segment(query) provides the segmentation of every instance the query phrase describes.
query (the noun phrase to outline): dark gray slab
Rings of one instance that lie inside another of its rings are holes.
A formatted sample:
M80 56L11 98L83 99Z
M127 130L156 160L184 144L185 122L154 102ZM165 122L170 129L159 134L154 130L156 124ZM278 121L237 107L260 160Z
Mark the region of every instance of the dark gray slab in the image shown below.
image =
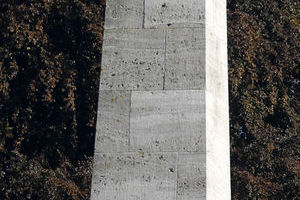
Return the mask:
M163 88L163 83L165 55L165 35L164 30L146 30L111 30L105 31L105 40L102 57L102 71L100 79L100 90L154 90Z
M205 19L204 20L205 12L204 14L205 9L204 0L145 0L145 28L168 27L199 27L204 25Z
M134 150L139 149L146 151L158 152L161 151L176 151L201 152L205 151L205 104L204 91L196 90L190 90L188 91L183 90L179 91L133 91L131 101L130 128L130 148Z
M130 101L130 92L126 91L100 91L99 96L98 110L97 129L95 147L95 152L119 152L128 151L129 143L129 123Z
M176 199L176 183L177 171L176 167L177 153L151 153L137 152L135 153L111 154L95 154L92 189L92 200L172 200Z
M144 1L145 0L107 0L106 3L105 25L105 29L126 28L142 28L143 23Z
M202 200L206 199L206 190L205 192L206 184L206 162L205 153L179 153L178 158L178 173L177 182L178 180L177 187L177 200Z
M165 89L204 89L205 87L205 33L203 28L185 28L181 29L174 29L168 30L167 34L166 57Z

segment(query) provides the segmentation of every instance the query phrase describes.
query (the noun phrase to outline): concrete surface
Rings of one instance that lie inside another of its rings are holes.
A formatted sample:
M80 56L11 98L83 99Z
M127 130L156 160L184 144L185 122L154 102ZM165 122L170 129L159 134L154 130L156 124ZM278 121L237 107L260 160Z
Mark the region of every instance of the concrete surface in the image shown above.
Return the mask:
M144 29L122 30L115 29L113 30L108 30L104 32L104 41L102 59L102 70L100 78L100 90L152 90L163 89L164 64L165 60L165 34L164 30L148 30Z
M107 0L106 15L100 84L97 127L91 196L93 200L230 200L229 117L228 102L226 4L224 0Z
M205 17L204 10L205 12L204 0L145 0L145 28L169 27L199 27L204 25L205 21Z
M177 186L177 200L203 200L206 198L206 194L205 190L206 186L206 172L205 163L206 157L205 153L179 153L178 158L177 169L178 173L177 180L178 181Z
M216 200L220 199L227 200L231 200L230 177L230 151L229 128L229 105L228 92L227 41L227 31L226 0L207 0L206 3L206 55L205 57L206 63L206 143L207 153L206 158L206 177L207 186L206 191L208 200Z
M130 28L142 28L143 26L144 10L144 0L107 0L106 3L105 24L105 29Z
M167 31L166 44L166 51L165 84L165 89L205 89L205 32L204 28L177 28L175 29L171 29Z
M156 154L152 153L137 152L131 153L95 154L95 161L94 168L96 169L93 176L93 186L91 199L120 200L145 200L156 199L173 200L177 197L175 192L177 181L177 169L176 165L177 157L177 153L158 153Z
M157 152L187 152L205 152L205 105L204 92L199 90L195 91L189 90L183 90L179 91L171 90L166 90L164 91L133 91L131 101L130 128L130 149L134 151L140 149L144 151Z
M96 127L97 132L96 139L95 152L125 152L129 150L129 128L130 97L131 91L100 91L99 94L97 129Z

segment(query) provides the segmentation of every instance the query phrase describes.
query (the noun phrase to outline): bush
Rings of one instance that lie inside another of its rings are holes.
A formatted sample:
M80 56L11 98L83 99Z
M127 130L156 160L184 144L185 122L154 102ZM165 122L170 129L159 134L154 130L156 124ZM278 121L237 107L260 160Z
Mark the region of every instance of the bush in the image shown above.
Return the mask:
M1 2L0 7L0 122L0 199L88 199L91 175L90 165L93 152L100 67L104 10L105 1L71 0L60 1L56 0L31 0L25 1L14 0Z
M299 51L299 2L292 0L279 0L275 1L269 0L262 1L256 0L251 1L229 0L228 5L229 76L230 84L230 108L232 184L232 197L237 200L246 199L299 199L299 141Z

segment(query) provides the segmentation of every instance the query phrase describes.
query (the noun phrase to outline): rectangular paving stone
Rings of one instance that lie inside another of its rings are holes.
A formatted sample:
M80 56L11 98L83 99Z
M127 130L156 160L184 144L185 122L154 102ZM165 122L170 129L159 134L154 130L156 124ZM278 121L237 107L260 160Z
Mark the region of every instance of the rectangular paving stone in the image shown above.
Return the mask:
M107 0L106 3L105 24L105 29L127 28L142 28L143 24L144 12L144 0Z
M96 200L172 200L176 199L176 184L177 170L176 165L177 157L177 153L151 153L137 152L135 153L109 154L95 154L92 188L92 194L91 199Z
M165 48L165 32L164 30L150 29L120 29L116 30L105 30L104 33L104 45L103 43L104 48L109 47L117 47L121 49L136 49L140 50L149 49L155 49L153 50L159 49L164 50Z
M99 95L98 112L97 127L95 147L95 152L119 152L128 151L129 147L129 124L130 102L130 91L100 91Z
M150 0L145 0L145 28L169 27L197 27L204 26L205 20L204 18L205 14L205 7L204 0L154 0L156 1Z
M202 28L184 28L182 29L171 29L167 31L166 48L165 85L165 89L205 89L205 30Z
M155 151L159 152L164 151L202 152L205 151L205 102L204 91L196 90L177 90L168 91L133 91L131 101L130 126L130 149L134 150L141 149L145 151Z
M178 167L177 188L177 200L204 200L206 195L206 190L205 192L206 184L206 170L205 165L206 167L206 162L205 153L178 153L178 162L177 169Z
M154 90L163 88L163 83L165 55L165 35L164 30L153 30L138 29L134 30L109 30L105 31L105 37L102 58L102 70L100 78L100 90Z

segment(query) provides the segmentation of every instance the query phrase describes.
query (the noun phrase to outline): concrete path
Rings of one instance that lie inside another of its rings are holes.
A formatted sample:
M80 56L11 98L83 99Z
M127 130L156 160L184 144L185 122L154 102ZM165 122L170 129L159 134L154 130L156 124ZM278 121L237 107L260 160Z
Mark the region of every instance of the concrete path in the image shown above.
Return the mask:
M228 105L226 17L226 4L225 0L159 0L107 0L99 100L98 116L91 200L197 200L206 199L225 200L230 199L229 134Z

